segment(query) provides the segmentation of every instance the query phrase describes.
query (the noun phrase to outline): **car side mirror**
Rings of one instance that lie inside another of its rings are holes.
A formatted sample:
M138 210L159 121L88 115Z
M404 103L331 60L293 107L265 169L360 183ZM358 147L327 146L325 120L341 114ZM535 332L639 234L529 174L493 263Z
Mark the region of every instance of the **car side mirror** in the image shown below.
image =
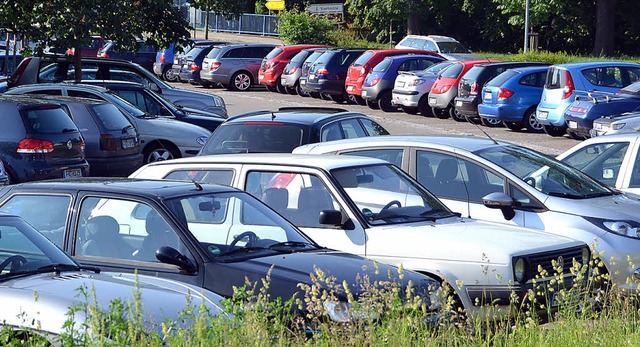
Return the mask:
M340 211L336 210L322 210L319 215L319 223L323 225L341 226L342 222L342 214Z
M167 246L161 246L156 252L156 257L160 262L175 265L179 267L189 273L193 273L198 269L186 256L182 254L177 250L171 247Z
M483 204L485 206L492 209L499 209L502 211L503 215L506 220L512 220L515 216L515 211L513 208L514 204L514 200L509 196L501 192L495 192L487 195L482 198Z
M614 170L610 168L605 168L607 169L603 169L602 178L605 179L613 179L615 175L614 174Z
M154 83L149 83L149 89L157 93L161 94L161 91L159 87Z

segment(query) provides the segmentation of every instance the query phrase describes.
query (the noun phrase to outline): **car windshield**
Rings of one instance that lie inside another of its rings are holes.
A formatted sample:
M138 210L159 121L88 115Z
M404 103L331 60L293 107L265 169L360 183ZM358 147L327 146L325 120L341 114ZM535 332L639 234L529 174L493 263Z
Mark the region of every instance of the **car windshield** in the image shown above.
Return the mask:
M451 41L452 42L437 42L438 45L440 50L440 53L469 53L469 50L459 42L455 42Z
M290 153L295 148L303 144L303 139L306 138L304 129L301 125L295 124L288 124L277 122L245 122L240 124L225 124L217 128L210 138L201 150L201 154L240 153Z
M68 256L47 239L35 229L18 217L8 217L4 216L0 218L0 281L32 274L60 270L75 270L79 269L78 265Z
M366 166L335 169L330 171L364 219L371 225L380 225L429 221L435 221L436 219L450 217L455 215L434 196L418 183L392 164L379 164Z
M186 227L202 246L210 257L217 259L229 257L252 257L279 252L305 251L317 249L319 247L282 217L248 193L236 191L232 192L204 193L169 199L164 202L181 223Z
M502 145L479 150L473 153L492 162L515 175L523 181L542 193L553 196L575 199L584 199L615 194L613 191L575 168L537 152L521 147Z

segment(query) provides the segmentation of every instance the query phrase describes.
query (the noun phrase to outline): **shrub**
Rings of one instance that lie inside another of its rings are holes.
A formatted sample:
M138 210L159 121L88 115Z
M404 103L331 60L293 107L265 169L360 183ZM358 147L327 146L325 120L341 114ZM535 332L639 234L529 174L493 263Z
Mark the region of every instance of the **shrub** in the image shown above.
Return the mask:
M331 38L335 47L348 48L358 48L377 49L394 48L387 45L389 44L371 42L365 39L357 38L354 32L349 30L341 29L337 29L330 32L329 35Z
M287 44L313 43L319 44L334 45L329 34L333 29L333 25L328 19L319 17L313 17L308 12L292 11L285 11L280 14L279 19L278 27L280 34L280 38Z

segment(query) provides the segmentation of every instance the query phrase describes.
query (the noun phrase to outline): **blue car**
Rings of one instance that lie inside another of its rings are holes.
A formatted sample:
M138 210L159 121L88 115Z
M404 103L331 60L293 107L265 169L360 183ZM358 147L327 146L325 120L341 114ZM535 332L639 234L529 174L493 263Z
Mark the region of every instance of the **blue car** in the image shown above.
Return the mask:
M525 67L509 69L489 81L483 89L481 94L482 102L478 104L478 112L481 118L500 120L511 130L520 130L525 127L528 132L543 132L543 128L536 119L536 107L540 100L547 74L548 66L538 66L534 67Z
M576 99L569 107L565 113L565 118L568 129L567 131L572 138L581 139L592 136L593 121L601 117L636 111L640 110L640 81L621 89L617 94L603 93L591 93L585 97L576 97Z
M570 63L551 66L548 71L544 88L536 113L537 120L542 124L545 132L552 136L561 136L565 134L567 129L564 114L577 95L586 96L588 92L598 91L603 92L615 93L622 88L640 79L640 64L627 62L607 61L591 62Z
M386 112L394 111L398 108L392 104L392 92L396 78L400 71L412 71L416 72L421 71L437 63L444 61L444 58L437 57L430 55L410 54L405 55L389 56L384 58L382 61L372 68L365 78L362 88L361 96L370 108L374 109L378 108Z

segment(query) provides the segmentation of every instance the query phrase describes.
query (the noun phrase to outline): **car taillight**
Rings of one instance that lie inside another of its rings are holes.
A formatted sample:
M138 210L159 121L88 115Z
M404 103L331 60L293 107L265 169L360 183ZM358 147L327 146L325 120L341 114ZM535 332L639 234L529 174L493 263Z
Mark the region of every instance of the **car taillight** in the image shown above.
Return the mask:
M161 53L160 57L160 61L161 63L165 63L165 53Z
M83 151L84 153L85 149L85 140L83 137L81 140L80 148L81 146L81 151Z
M54 144L50 141L35 139L23 139L18 143L17 150L16 148L17 153L26 153L30 154L37 153L48 153L52 152L54 148Z
M273 177L268 184L269 189L270 188L286 188L293 180L296 176L296 174L294 173L280 173Z
M100 148L101 150L114 151L117 149L117 139L112 136L113 135L105 134L101 134L100 137Z
M288 71L289 76L290 75L296 73L296 71L300 68L296 67L293 67L292 69Z
M478 90L479 84L476 82L475 82L471 84L470 91L470 95L476 95L478 94Z
M371 82L370 86L374 86L382 79L378 77L376 78L374 78Z
M564 73L565 81L563 91L562 100L566 99L571 96L573 92L575 89L573 81L570 72L565 70Z
M366 70L364 66L363 65L360 69L359 75L362 76L364 76L366 74Z
M513 95L514 93L513 91L505 88L499 88L498 91L498 95L497 100L500 101L507 99Z
M329 73L329 71L325 68L321 68L316 71L316 75L328 75Z
M210 71L215 71L220 67L221 63L219 62L213 62L210 67Z
M266 68L267 70L272 69L276 66L278 62L275 62L273 61L269 63Z
M192 62L190 66L190 71L198 71L199 69L199 67L197 63L196 62Z
M587 112L587 108L580 107L576 106L570 106L569 109L569 111L577 113L585 113Z

